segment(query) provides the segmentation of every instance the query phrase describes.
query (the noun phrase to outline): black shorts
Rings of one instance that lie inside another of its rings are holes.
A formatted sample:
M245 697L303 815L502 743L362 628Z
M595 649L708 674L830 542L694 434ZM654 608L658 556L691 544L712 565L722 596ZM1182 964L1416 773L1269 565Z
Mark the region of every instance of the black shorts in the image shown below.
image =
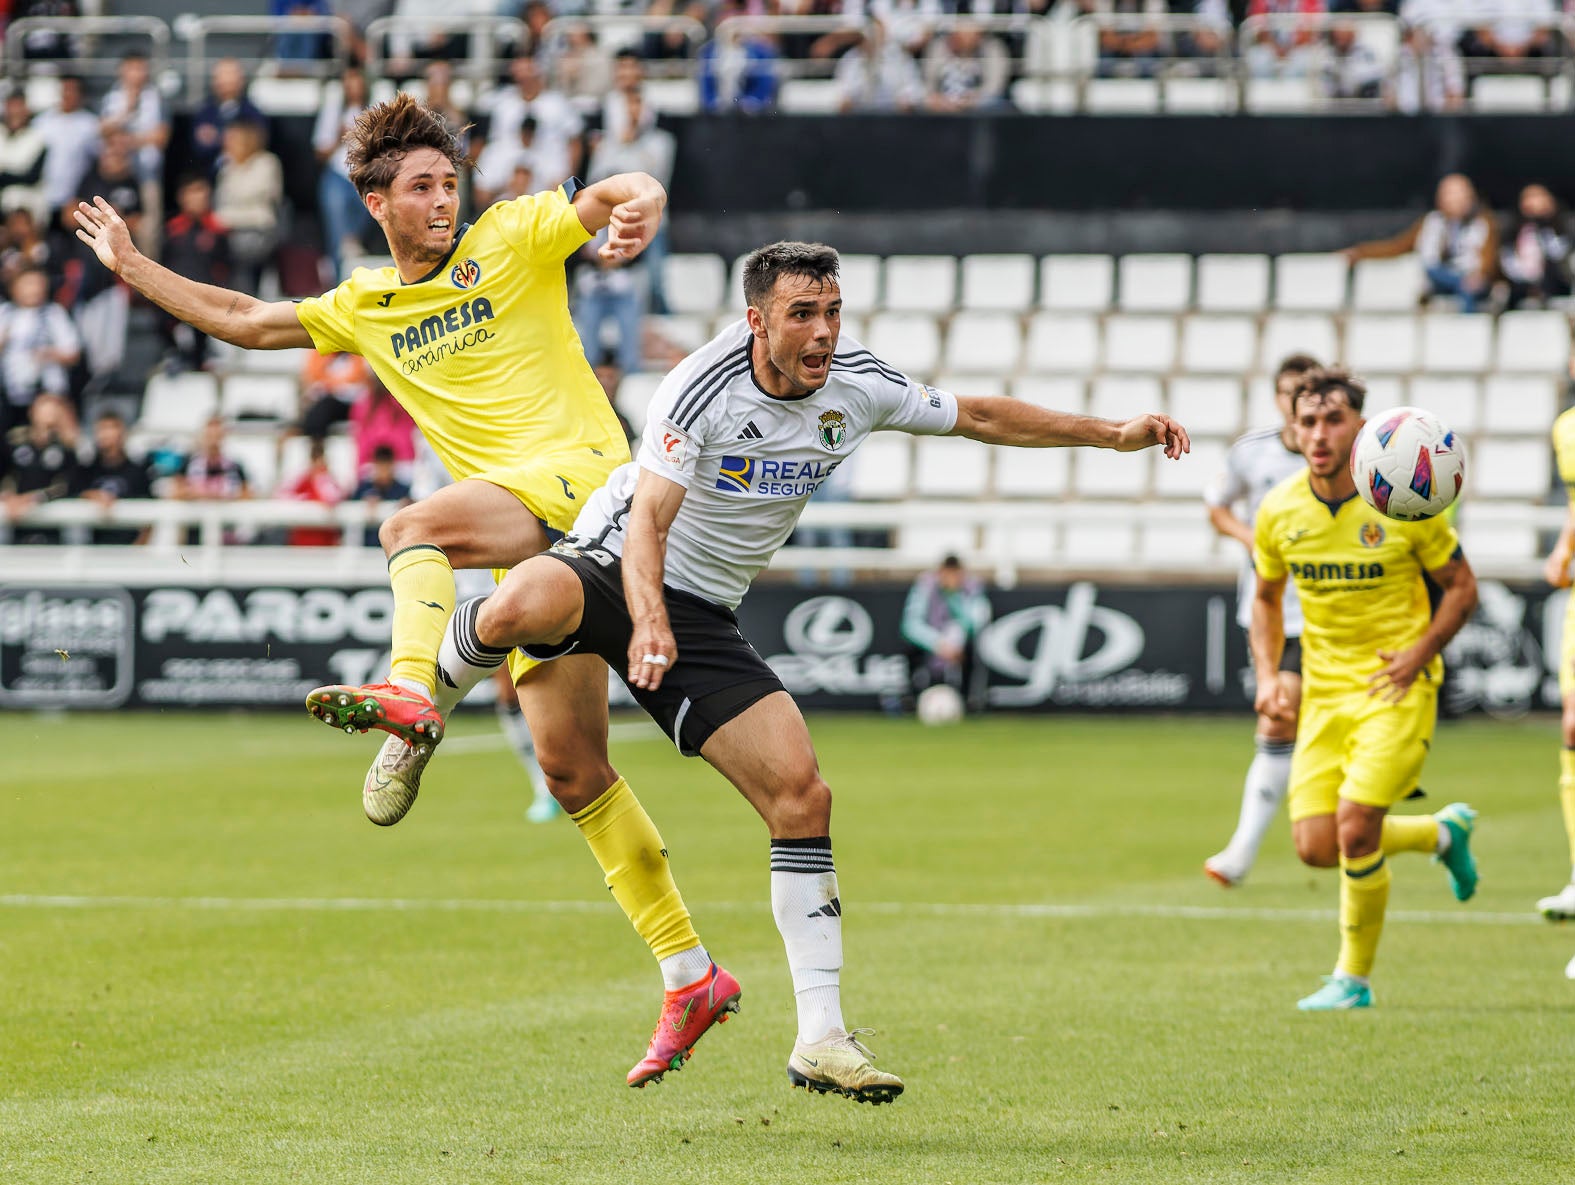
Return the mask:
M545 553L570 567L581 580L585 608L579 628L562 642L552 646L520 647L527 656L544 661L574 653L598 654L623 680L634 698L686 756L696 756L713 733L767 695L785 689L779 678L740 633L735 615L726 608L671 587L664 589L668 614L678 651L678 659L655 692L637 688L626 681L632 625L624 595L620 559L612 557L604 564L561 542Z
M1301 675L1301 643L1299 637L1285 639L1282 655L1278 669L1281 672Z

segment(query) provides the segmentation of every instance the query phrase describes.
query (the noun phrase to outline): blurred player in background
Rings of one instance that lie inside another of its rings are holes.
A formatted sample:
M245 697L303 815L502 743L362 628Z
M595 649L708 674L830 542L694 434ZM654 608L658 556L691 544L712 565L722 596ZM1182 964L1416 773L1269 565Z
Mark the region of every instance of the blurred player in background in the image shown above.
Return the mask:
M1238 622L1244 631L1250 629L1255 578L1252 557L1254 520L1262 500L1274 486L1306 466L1298 447L1292 412L1293 395L1304 378L1320 364L1308 354L1294 354L1282 360L1275 377L1275 403L1282 419L1278 425L1247 432L1230 446L1225 469L1205 489L1204 498L1210 522L1219 534L1239 541L1245 550L1238 586ZM1224 849L1204 861L1205 874L1227 889L1242 883L1254 865L1265 834L1276 817L1287 792L1301 691L1301 608L1294 589L1287 589L1283 607L1284 648L1275 677L1287 717L1259 714L1255 737L1256 756L1247 770L1237 827ZM1245 518L1235 513L1238 505L1245 511Z
M1562 704L1562 749L1560 753L1559 792L1572 865L1571 880L1559 892L1538 901L1537 910L1550 921L1575 920L1575 595L1567 601L1559 668L1559 685ZM1564 526L1546 563L1545 578L1555 588L1569 588L1571 584L1570 566L1575 554L1575 408L1562 412L1553 425L1552 438L1560 476L1570 496L1570 505ZM1575 974L1575 960L1569 968Z
M1456 899L1467 900L1476 892L1477 869L1469 847L1476 813L1464 804L1451 804L1433 816L1389 816L1389 809L1414 789L1432 742L1442 670L1441 651L1469 617L1476 604L1476 580L1453 529L1443 517L1408 523L1385 518L1358 497L1348 462L1362 419L1365 386L1340 369L1309 373L1293 398L1297 439L1308 468L1276 485L1260 504L1254 533L1257 576L1250 637L1257 680L1256 707L1261 717L1294 720L1277 677L1285 642L1283 600L1288 578L1294 578L1303 609L1303 700L1288 792L1297 853L1308 866L1341 868L1340 917L1342 940L1335 970L1323 988L1298 1002L1303 1011L1367 1008L1373 1003L1370 978L1386 910L1391 877L1386 857L1404 851L1431 853L1446 866ZM1422 574L1430 575L1442 592L1435 610L1430 607Z

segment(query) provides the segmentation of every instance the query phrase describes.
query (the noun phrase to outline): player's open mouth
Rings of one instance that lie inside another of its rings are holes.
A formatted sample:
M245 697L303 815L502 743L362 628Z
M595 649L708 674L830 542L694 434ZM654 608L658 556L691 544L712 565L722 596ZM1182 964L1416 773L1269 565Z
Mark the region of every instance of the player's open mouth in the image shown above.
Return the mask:
M821 374L829 364L830 357L829 353L818 353L803 356L802 363L805 370L813 374Z
M429 223L429 229L435 232L445 232L451 229L451 221L448 219L437 219Z

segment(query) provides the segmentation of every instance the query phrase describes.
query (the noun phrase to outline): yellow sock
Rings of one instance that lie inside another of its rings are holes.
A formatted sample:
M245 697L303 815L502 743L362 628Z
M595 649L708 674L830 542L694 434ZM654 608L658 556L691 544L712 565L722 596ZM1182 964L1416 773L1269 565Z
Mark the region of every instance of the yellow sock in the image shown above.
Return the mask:
M1341 973L1365 978L1370 975L1382 930L1391 880L1391 875L1383 851L1360 857L1341 856L1340 916L1342 939L1337 969Z
M448 622L456 603L454 574L445 553L433 545L415 545L396 552L387 562L394 599L391 647L391 681L411 680L425 687L429 696L435 684L437 654Z
M1439 823L1432 815L1386 816L1382 823L1381 850L1384 855L1391 855L1400 852L1417 852L1431 854L1437 851Z
M671 874L667 852L655 825L622 777L590 805L572 816L605 874L605 880L617 902L658 961L701 945L685 905Z
M1570 848L1572 867L1575 867L1575 750L1563 749L1560 753L1560 795L1565 825Z

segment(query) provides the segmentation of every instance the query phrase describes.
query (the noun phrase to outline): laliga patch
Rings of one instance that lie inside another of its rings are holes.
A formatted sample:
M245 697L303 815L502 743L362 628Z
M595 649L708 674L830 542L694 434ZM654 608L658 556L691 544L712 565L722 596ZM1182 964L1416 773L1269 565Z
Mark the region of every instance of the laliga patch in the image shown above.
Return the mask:
M939 392L934 388L925 384L919 384L919 388L921 393L928 401L931 407L938 410L942 407L942 401Z
M690 441L686 435L676 428L664 422L660 427L660 440L659 451L662 461L675 467L682 467L688 458Z

